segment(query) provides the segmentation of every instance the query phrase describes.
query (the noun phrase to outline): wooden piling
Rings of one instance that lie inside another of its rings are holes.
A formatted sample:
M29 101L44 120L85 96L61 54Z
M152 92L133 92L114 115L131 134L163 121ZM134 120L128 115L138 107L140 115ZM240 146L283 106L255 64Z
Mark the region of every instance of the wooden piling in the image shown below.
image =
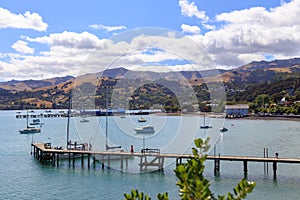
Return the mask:
M59 153L56 154L57 158L56 157L57 168L59 165Z
M91 154L88 154L88 169L90 169L90 158Z
M247 161L245 159L243 162L244 174L247 174L248 172Z
M215 155L214 162L214 172L215 176L219 176L220 172L220 158L219 160L220 157L220 153L217 158Z
M277 163L275 160L273 163L273 176L275 180L277 177L277 173L276 175L277 171Z
M75 167L75 153L72 153L72 166Z
M120 168L123 169L123 156L121 156L120 163Z

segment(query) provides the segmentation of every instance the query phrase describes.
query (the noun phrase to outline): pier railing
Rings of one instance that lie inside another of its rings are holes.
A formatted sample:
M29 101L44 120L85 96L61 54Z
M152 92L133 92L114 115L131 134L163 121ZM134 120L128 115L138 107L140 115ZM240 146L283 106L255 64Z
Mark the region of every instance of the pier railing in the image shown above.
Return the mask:
M75 158L81 158L83 165L83 160L86 156L88 159L88 167L90 167L90 158L93 157L95 165L95 156L106 158L99 161L102 162L102 166L103 168L106 161L109 168L110 159L116 156L120 157L121 167L123 169L123 161L126 160L126 167L128 167L128 158L133 157L139 157L140 159L139 165L141 170L148 167L157 167L158 170L163 170L164 164L165 159L176 159L176 164L180 164L184 162L184 160L192 158L194 156L191 154L183 154L161 153L159 149L142 149L141 152L131 152L111 151L113 152L105 151L76 150L68 149L64 149L52 147L50 143L33 143L32 145L34 149L33 154L39 161L44 162L51 162L56 163L59 167L59 161L61 157L65 156L69 159L69 163L73 162L73 167L75 162ZM248 162L254 162L273 163L273 172L274 178L276 178L277 168L277 164L279 163L300 164L300 158L281 158L277 155L274 157L266 157L244 156L229 156L211 155L207 155L207 160L214 160L214 170L217 175L220 171L220 161L234 161L243 162L243 169L245 174L249 173L248 172Z

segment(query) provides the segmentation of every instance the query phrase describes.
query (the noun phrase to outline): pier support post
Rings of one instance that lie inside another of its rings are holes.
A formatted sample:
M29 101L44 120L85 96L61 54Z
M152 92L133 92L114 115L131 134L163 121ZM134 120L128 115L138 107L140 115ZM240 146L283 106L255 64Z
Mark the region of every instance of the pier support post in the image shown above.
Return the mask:
M102 155L102 159L101 166L102 164L102 169L104 169L104 155Z
M109 169L110 167L110 155L108 155L108 163L107 164Z
M57 155L56 162L58 168L59 165L59 153L55 154Z
M217 176L219 175L220 171L220 159L219 158L215 158L214 161L214 175ZM220 153L219 156L220 158Z
M88 154L88 169L90 169L90 154Z
M140 156L140 171L142 171L143 165L143 156Z
M72 166L75 167L75 154L73 152L72 156L73 158L73 162Z
M81 164L83 168L84 165L84 154L81 154Z
M160 157L159 164L160 162L160 167L159 171L163 172L164 170L164 157Z
M123 156L121 156L121 162L120 160L121 164L120 162L121 167L120 165L121 169L123 169Z
M71 165L71 156L69 152L68 154L69 166Z
M247 161L245 159L243 162L244 172L244 174L247 174L248 172Z
M93 159L93 163L95 169L96 166L96 158L94 154Z
M277 163L275 160L273 163L273 176L275 180L276 178L276 177L277 173L276 175L277 169Z

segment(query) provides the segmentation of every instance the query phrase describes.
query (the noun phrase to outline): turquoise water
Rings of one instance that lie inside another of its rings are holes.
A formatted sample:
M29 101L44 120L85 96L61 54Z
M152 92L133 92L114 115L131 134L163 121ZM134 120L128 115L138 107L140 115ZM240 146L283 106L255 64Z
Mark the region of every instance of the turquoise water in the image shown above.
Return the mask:
M123 194L134 188L149 194L154 198L158 192L168 192L171 199L178 199L178 189L176 185L176 178L173 172L174 165L173 161L169 161L163 173L152 172L148 173L138 173L137 168L133 166L134 161L130 161L128 171L120 172L117 166L109 170L102 170L100 164L96 162L96 167L87 168L86 164L82 167L80 161L76 162L75 167L69 166L68 162L62 161L59 167L41 164L30 155L32 141L41 142L49 142L58 146L64 146L66 139L66 127L67 119L61 118L41 119L45 124L42 128L42 133L33 135L22 135L17 132L25 127L26 119L15 119L15 111L0 111L1 124L0 133L0 176L1 186L0 195L1 199L123 199ZM135 150L139 151L144 146L148 147L161 148L163 152L172 151L182 153L188 151L191 145L191 138L209 136L218 141L216 145L216 152L222 155L244 155L263 156L263 149L268 148L270 157L278 152L280 157L300 157L300 122L289 121L225 120L225 126L230 130L219 136L217 129L206 132L204 130L196 131L192 128L198 126L202 121L192 117L185 119L178 117L165 118L160 116L153 116L148 118L148 123L154 124L158 134L150 136L136 136L132 128L137 126L135 117L127 118L123 121L119 118L109 118L109 131L116 133L109 139L110 145L119 144L127 150L131 144L134 144ZM248 163L248 180L257 181L257 186L247 199L297 199L300 194L300 165L288 164L278 164L277 179L273 180L272 164L269 165L269 173L265 175L263 163ZM220 177L214 177L213 172L213 161L207 161L205 174L211 182L211 188L216 195L221 195L232 189L239 180L244 177L242 162L221 162ZM72 140L80 140L92 143L93 148L102 148L104 130L105 118L99 118L95 122L91 121L91 125L77 123L79 119L71 119ZM222 120L212 123L216 128Z

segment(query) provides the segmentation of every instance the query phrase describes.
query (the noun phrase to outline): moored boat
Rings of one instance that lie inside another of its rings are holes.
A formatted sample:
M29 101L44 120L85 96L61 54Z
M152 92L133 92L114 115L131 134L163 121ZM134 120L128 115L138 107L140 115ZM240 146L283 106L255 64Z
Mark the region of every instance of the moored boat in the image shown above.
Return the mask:
M223 128L220 128L220 132L225 132L229 130L225 127L221 127Z
M155 132L154 127L149 125L147 126L140 127L138 128L134 128L134 130L135 130L137 134L150 134Z
M138 122L144 122L148 121L144 118L142 117L138 119Z
M28 127L24 129L19 131L20 134L27 134L40 133L41 131L41 129L36 127L32 127L26 126Z
M29 134L40 133L41 131L41 129L37 127L31 127L28 125L28 121L29 115L28 116L28 111L27 109L26 121L26 125L27 125L25 129L19 131L20 134Z

